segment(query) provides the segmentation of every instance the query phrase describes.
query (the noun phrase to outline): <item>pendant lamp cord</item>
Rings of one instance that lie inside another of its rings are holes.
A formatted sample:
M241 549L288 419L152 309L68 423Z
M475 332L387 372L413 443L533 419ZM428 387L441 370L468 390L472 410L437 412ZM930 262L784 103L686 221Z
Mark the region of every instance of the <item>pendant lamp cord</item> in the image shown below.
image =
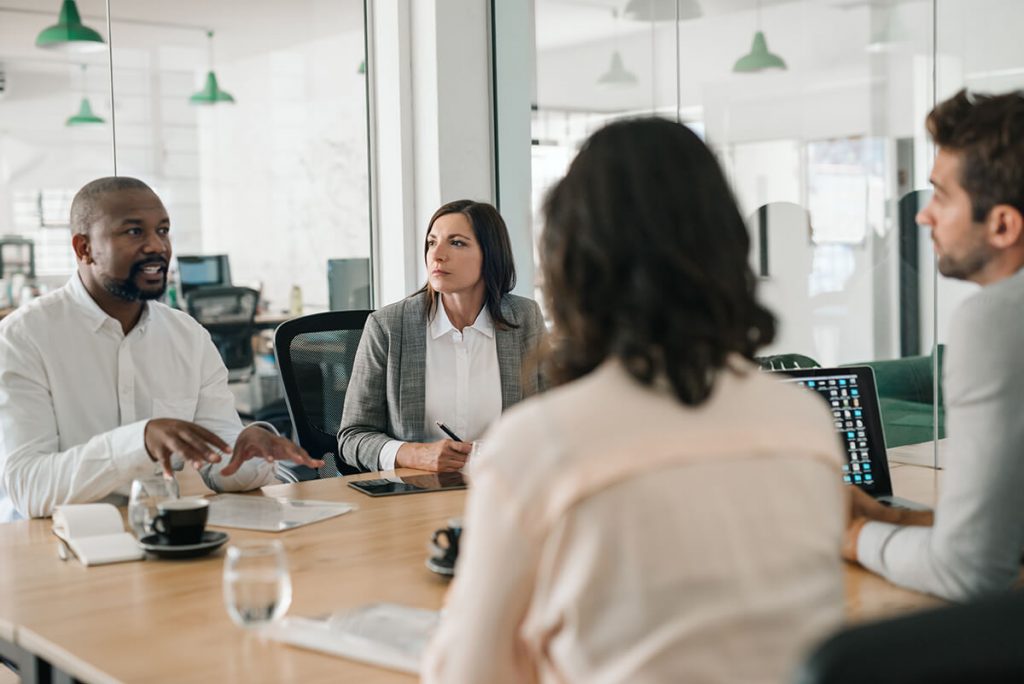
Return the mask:
M657 44L657 36L654 35L654 19L650 19L650 116L657 115L657 89L655 86L657 83L657 61L655 53L655 48Z
M933 469L938 471L939 407L938 403L940 374L938 347L938 256L936 253L933 257L933 336L932 359L933 389ZM938 22L937 7L937 0L932 0L932 104L934 109L937 103L937 54L937 26ZM934 143L932 147L933 155L935 148Z
M113 156L113 174L116 178L118 174L117 164L116 119L116 111L114 95L113 56L113 44L111 28L111 17L110 0L106 0L106 9L108 56L109 89L111 108L111 136Z
M615 31L615 50L618 51L619 49L619 10L613 6L612 10L614 27Z
M675 0L675 47L676 57L675 61L676 83L676 122L681 124L681 71L680 38L680 8L679 4L680 0Z

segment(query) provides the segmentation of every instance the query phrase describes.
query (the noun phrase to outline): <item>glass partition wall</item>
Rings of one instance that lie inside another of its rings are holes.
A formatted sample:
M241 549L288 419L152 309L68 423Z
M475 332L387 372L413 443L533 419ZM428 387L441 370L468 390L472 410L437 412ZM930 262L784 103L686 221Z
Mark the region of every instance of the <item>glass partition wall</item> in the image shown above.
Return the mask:
M941 409L936 426L933 374L935 343L943 343L950 312L973 287L936 276L930 237L913 219L930 194L928 179L934 151L924 129L924 117L934 104L962 87L1001 92L1024 84L1024 57L1013 29L1024 16L1024 5L1008 0L728 0L535 0L536 68L532 169L535 213L548 186L561 175L585 136L611 119L650 114L679 119L706 139L725 168L752 233L752 265L759 276L761 296L779 318L779 334L765 355L800 354L780 362L831 365L870 363L876 369L888 446L924 442L943 435Z
M29 239L34 248L34 273L17 278L41 292L60 286L74 269L67 223L70 198L87 181L116 172L145 180L161 196L171 216L173 246L177 255L227 254L233 283L258 287L267 311L276 312L292 307L299 292L306 311L329 307L328 259L369 259L370 243L364 0L274 2L270 1L186 0L169 4L155 0L0 0L0 255L7 259L6 240ZM7 297L17 267L12 263L2 275L0 298Z

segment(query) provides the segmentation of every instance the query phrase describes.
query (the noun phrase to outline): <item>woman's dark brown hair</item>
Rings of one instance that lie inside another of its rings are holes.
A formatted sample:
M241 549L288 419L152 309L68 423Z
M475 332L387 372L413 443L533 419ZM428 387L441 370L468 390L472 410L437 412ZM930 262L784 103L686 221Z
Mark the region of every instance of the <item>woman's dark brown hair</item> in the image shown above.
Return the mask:
M546 302L555 326L546 369L553 382L567 382L587 374L609 357L619 358L632 376L648 386L660 374L667 378L680 402L698 406L711 394L716 372L725 366L730 353L752 359L758 348L772 341L775 331L774 316L755 299L755 277L748 262L749 236L726 179L709 149L687 127L657 117L614 122L589 137L563 179L548 194L544 209L546 220L540 248Z
M504 221L493 205L469 200L456 200L443 205L431 217L424 240L424 259L427 255L429 234L435 222L442 216L458 213L466 216L471 225L482 252L482 275L485 285L485 304L494 323L500 330L519 327L506 319L501 312L501 299L515 287L516 277L514 261L509 234ZM437 296L428 281L416 294L423 293L427 300L427 316L431 319L435 312Z

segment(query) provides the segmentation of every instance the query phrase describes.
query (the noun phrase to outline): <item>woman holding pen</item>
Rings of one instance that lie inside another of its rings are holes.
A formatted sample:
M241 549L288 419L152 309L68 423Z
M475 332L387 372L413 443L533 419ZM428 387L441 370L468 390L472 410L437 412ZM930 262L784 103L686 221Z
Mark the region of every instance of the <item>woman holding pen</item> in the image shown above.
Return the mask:
M423 249L429 278L418 292L373 313L367 321L355 359L338 436L340 454L350 464L364 470L385 470L401 466L433 471L457 471L467 462L472 442L508 407L539 391L541 378L535 364L528 361L540 345L544 324L537 302L510 294L515 284L515 269L509 236L504 221L492 205L461 199L438 208L429 223Z

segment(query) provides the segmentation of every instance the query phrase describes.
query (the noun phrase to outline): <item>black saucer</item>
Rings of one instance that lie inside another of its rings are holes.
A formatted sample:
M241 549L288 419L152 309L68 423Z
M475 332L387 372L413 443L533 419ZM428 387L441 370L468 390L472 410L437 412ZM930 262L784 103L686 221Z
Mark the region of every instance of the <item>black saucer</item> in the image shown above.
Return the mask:
M448 577L453 577L455 573L454 562L443 556L439 557L428 557L426 560L426 567L434 573Z
M157 534L148 535L139 539L139 545L146 551L161 558L174 559L181 559L201 556L209 553L223 545L230 538L226 533L207 530L203 534L201 542L197 544L183 545L173 545L166 543L162 536Z

